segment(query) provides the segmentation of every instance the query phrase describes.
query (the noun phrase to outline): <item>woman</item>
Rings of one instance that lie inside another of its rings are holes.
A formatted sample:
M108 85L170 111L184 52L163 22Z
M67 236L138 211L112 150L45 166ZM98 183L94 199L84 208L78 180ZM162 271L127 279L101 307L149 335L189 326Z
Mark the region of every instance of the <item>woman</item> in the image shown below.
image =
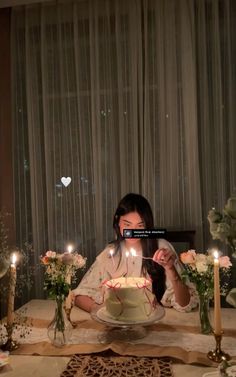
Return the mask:
M116 240L110 244L99 254L94 263L88 271L77 288L73 292L75 296L75 305L89 312L91 311L94 304L101 304L103 301L102 282L106 280L123 276L145 276L151 278L154 292L158 302L165 306L173 307L177 310L182 311L189 311L198 304L194 287L189 282L187 286L181 280L180 275L182 268L175 251L170 243L163 239L153 239L123 238L123 229L152 229L154 226L152 210L148 201L142 195L131 193L125 196L120 202L114 216L113 225L116 235Z

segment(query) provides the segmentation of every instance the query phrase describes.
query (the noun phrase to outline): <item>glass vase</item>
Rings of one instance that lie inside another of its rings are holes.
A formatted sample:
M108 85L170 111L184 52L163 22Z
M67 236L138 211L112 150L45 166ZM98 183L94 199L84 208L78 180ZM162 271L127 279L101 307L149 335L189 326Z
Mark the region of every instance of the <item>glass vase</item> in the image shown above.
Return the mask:
M64 308L64 297L57 297L56 300L56 305L54 317L48 327L48 336L52 344L56 346L57 347L61 347L68 343L69 340L72 334L72 326L68 320L65 313Z
M201 333L205 334L209 334L212 333L212 328L209 317L209 298L207 295L203 295L199 294L199 315L200 323Z

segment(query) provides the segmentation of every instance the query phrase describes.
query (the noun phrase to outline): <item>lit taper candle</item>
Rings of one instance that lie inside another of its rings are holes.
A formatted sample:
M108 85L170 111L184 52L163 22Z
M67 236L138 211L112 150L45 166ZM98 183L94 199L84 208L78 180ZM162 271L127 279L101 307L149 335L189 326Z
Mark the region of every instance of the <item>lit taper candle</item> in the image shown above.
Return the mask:
M218 251L214 251L213 256L214 254L214 331L216 335L221 335L222 331L221 322L221 313L220 294L220 288L219 269L219 255Z
M66 309L71 309L72 303L72 297L71 290L70 288L67 298L66 296L66 301L65 303ZM70 262L67 266L66 283L70 285L71 285L71 267ZM65 254L71 254L73 250L73 246L72 245L68 245L67 249L67 253ZM69 256L72 257L72 255Z
M125 256L126 254L126 277L125 275L126 279L126 283L127 283L128 271L128 263L129 265L128 261L129 255L129 251L126 251Z
M7 326L10 327L13 325L14 319L14 303L15 297L16 277L16 260L17 258L15 253L13 253L11 257L10 274L9 288L8 299L7 321Z

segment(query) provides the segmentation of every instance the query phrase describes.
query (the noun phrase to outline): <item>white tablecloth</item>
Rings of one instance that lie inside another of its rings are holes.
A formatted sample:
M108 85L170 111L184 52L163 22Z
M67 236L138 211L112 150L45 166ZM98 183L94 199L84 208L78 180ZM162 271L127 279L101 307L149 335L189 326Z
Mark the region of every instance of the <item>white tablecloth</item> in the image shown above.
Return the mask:
M166 309L166 315L159 323L159 325L167 326L157 333L150 331L145 339L136 340L134 344L146 344L163 347L167 344L175 347L184 346L187 351L189 346L189 352L194 350L206 353L214 347L214 339L212 335L202 335L197 332L193 334L184 331L184 325L194 326L198 326L198 312L184 313L179 313L172 309ZM9 370L4 373L7 377L26 377L30 376L39 377L48 377L50 372L50 377L58 377L71 357L62 356L58 357L42 356L10 355L11 362ZM25 314L29 317L41 320L52 318L54 310L54 302L49 300L32 300L23 308ZM83 326L79 326L79 328L75 329L71 340L71 344L84 344L82 343L93 344L98 343L98 337L100 329L83 328ZM179 362L174 362L174 375L177 377L182 377L190 375L194 377L201 376L205 373L215 370L217 368L182 364ZM47 333L45 328L35 328L20 342L25 343L36 343L40 341L44 341L48 342ZM222 309L222 319L223 327L227 332L227 329L235 329L236 317L236 309ZM236 336L228 336L223 338L222 345L223 350L232 355L236 355ZM89 314L75 307L72 312L72 320L85 322L91 319ZM181 327L183 324L183 329L176 332L171 330L171 328Z

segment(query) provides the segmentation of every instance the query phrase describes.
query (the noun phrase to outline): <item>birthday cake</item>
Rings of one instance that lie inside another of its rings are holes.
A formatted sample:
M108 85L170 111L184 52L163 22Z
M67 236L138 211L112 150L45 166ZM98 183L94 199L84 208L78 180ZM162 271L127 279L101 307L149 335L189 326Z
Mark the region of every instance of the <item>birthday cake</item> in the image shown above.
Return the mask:
M118 321L131 322L144 321L150 318L155 309L155 297L152 292L152 285L151 281L145 278L141 277L122 277L114 279L104 282L105 290L105 305L106 311L108 316Z

